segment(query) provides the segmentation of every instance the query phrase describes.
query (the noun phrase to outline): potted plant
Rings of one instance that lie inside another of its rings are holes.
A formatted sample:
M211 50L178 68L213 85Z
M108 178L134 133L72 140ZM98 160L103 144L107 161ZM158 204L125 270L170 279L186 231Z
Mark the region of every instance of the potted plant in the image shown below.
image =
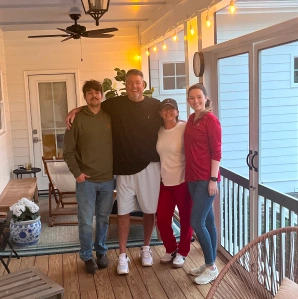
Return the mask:
M41 223L39 213L39 207L32 201L26 198L23 198L9 208L12 213L12 218L10 224L10 234L13 241L19 246L24 246L36 244L39 240L39 238L41 231Z
M116 81L121 82L124 86L124 87L119 89L119 93L116 88L116 84L113 84L111 79L107 78L106 77L103 81L102 87L103 85L103 91L106 92L105 97L107 99L118 96L128 94L125 92L126 88L125 89L126 81L126 72L125 70L121 70L118 68L113 69L117 72L117 74L114 78ZM145 90L143 91L144 96L152 97L152 93L154 92L154 88L150 88L152 89ZM146 81L144 81L145 85L145 89L146 89L147 85Z

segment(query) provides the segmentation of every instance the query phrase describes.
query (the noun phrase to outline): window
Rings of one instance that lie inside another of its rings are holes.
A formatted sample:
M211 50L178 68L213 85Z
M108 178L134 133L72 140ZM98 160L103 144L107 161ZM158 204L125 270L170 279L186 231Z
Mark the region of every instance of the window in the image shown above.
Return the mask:
M294 76L293 81L294 81L293 83L297 84L298 82L298 57L294 57Z
M162 79L161 86L162 86L161 90L164 92L168 92L180 90L185 93L186 84L185 71L185 63L183 62L161 62L161 70L162 74L161 79Z
M2 77L2 73L0 69L0 134L1 134L5 131L4 114L4 107L3 92Z

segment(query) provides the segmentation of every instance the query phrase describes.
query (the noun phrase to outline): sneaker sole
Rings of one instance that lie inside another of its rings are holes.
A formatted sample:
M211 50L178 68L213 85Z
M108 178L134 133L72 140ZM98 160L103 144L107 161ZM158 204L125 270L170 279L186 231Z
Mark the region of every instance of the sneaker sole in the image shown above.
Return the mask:
M184 264L178 265L180 264L174 264L173 262L172 266L174 266L172 267L176 269L181 268L185 265Z
M121 275L126 274L130 273L129 272L129 270L125 271L121 271L121 272L117 270L117 274Z
M153 261L151 264L146 264L142 263L142 266L147 267L149 267L153 265Z
M216 275L216 276L208 281L200 283L197 283L195 280L194 282L199 285L205 285L210 283L216 279L218 275Z

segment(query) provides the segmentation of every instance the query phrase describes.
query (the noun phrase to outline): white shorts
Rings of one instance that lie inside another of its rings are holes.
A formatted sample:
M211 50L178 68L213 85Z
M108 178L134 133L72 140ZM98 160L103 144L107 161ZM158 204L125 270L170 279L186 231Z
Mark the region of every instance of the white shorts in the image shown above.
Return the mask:
M143 213L152 214L156 213L159 195L160 187L160 162L151 162L147 167L140 172L132 175L117 175L116 178L117 202L118 208L118 215L125 215L130 213L134 211L142 211Z

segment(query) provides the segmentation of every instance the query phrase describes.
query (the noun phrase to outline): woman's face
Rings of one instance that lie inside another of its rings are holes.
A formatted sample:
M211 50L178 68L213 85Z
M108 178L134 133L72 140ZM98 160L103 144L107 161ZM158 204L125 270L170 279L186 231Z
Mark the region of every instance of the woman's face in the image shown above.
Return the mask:
M176 122L176 117L177 117L179 112L178 111L176 108L171 105L165 105L160 111L160 115L163 119L165 121L170 122L168 121L172 121Z
M198 89L192 89L189 93L188 98L188 102L192 109L196 112L203 112L205 109L205 104L207 100L202 90Z

